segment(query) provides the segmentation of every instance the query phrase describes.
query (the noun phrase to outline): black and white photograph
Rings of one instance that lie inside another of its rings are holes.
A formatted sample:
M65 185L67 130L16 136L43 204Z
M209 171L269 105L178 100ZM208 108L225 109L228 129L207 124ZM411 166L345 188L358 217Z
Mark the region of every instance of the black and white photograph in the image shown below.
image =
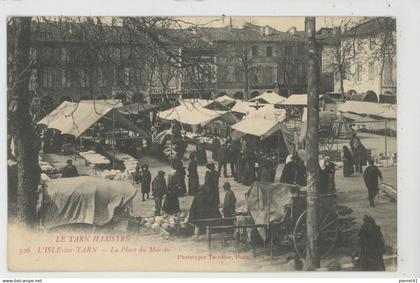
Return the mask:
M7 249L9 271L56 271L221 272L359 272L398 272L398 194L397 105L399 94L397 79L398 18L391 16L107 16L57 16L8 16L7 21L7 104Z

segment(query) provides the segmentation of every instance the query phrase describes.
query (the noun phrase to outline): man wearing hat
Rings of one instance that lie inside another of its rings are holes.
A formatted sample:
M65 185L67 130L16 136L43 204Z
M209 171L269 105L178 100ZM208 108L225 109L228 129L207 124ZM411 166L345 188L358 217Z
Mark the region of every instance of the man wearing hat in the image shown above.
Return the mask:
M161 213L162 204L163 198L166 193L167 189L165 178L165 172L160 170L159 172L158 170L158 175L153 179L152 184L152 194L154 198L155 204L155 216L159 216Z
M234 193L231 189L231 186L229 182L225 182L223 186L225 192L225 196L223 206L223 214L224 218L230 218L235 216L236 206L236 198ZM233 224L233 220L228 220L227 222L231 225Z
M147 199L149 199L150 187L151 178L151 174L149 170L148 171L148 166L147 164L143 164L141 167L140 178L141 189L142 195L142 200L145 201L145 197L147 194Z
M62 169L62 173L61 177L64 178L72 177L76 177L78 176L78 172L76 166L75 167L72 163L72 159L69 159L66 161L67 165L63 168Z

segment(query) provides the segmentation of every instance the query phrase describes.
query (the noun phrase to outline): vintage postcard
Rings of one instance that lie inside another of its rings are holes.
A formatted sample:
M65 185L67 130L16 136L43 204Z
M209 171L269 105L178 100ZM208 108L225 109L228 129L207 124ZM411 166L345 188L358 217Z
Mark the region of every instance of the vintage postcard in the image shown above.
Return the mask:
M9 271L135 271L192 272L373 271L397 271L397 46L396 17L232 17L228 16L194 17L33 16L7 18L7 93L8 263Z

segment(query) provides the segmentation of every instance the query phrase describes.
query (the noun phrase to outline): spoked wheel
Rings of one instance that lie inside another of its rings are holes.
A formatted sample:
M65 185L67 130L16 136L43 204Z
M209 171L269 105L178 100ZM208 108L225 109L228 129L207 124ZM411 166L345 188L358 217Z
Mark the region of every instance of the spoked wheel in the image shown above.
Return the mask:
M325 129L320 129L319 133L319 137L320 151L323 152L327 152L331 151L334 144L334 137L333 133L329 130Z
M325 257L331 252L335 245L337 241L339 232L338 229L338 219L336 213L330 209L324 206L319 206L319 218L318 222L319 232L319 248L321 257ZM293 240L295 250L297 254L301 257L305 257L306 253L307 234L306 227L306 221L307 211L305 210L300 216L297 221L294 229Z

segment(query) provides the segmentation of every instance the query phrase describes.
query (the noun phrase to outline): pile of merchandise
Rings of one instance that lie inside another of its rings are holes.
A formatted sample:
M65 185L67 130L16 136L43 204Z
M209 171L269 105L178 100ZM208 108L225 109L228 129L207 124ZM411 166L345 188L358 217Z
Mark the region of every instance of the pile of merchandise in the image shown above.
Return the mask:
M178 233L180 234L183 230L184 232L191 231L191 226L188 222L188 216L181 212L176 215L168 215L166 214L162 216L157 216L148 218L144 218L141 224L145 227L160 231L162 229L166 231L166 233L171 234Z

